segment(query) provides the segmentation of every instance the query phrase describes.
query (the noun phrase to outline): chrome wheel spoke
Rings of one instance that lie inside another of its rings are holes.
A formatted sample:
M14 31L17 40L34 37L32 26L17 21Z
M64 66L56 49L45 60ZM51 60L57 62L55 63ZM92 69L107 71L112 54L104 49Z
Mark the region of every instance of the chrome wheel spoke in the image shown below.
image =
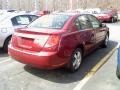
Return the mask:
M79 67L80 63L81 62L77 61L75 68L76 69Z
M108 36L107 36L105 41L105 45L107 45L109 40L108 41Z
M74 58L77 59L77 54L76 55L75 53Z
M73 63L73 66L75 66L77 61L76 58Z
M81 53L79 51L74 54L74 59L73 66L76 70L80 65L81 61Z
M77 55L77 59L81 58L80 57L80 52L78 52Z

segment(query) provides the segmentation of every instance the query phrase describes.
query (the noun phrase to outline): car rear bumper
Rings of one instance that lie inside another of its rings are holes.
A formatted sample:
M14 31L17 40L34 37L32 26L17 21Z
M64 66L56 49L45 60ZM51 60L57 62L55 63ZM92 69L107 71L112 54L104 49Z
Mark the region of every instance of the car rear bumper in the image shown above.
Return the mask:
M38 53L34 52L34 54L32 51L32 53L17 49L16 49L10 45L9 45L8 49L9 53L10 56L14 59L20 62L28 65L34 67L42 69L53 69L64 66L67 62L68 60L68 58L63 58L58 55L57 52L36 52Z

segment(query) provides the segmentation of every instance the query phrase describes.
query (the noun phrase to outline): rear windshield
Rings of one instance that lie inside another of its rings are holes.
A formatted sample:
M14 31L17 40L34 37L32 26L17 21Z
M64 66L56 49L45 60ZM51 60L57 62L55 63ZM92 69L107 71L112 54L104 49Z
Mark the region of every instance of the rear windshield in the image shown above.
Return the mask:
M62 15L53 14L49 15L46 15L41 17L33 22L29 25L27 26L29 27L38 28L42 28L55 29L59 29L63 27L65 23L70 17L69 15Z

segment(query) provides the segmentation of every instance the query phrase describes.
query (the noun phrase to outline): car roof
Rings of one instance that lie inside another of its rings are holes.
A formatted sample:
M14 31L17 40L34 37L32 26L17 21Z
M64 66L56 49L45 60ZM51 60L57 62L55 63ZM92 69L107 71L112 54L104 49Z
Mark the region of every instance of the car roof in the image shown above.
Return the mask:
M93 15L89 13L80 13L74 12L76 13L70 12L71 13L65 12L61 13L55 13L53 14L64 15L74 16L85 15Z
M8 19L12 18L16 16L23 15L32 15L37 16L37 15L26 13L16 13L6 12L8 13L4 13L0 14L1 19L2 17L7 19L8 17Z
M15 13L10 15L12 16L10 17L14 17L20 15L32 15L34 14L24 13ZM38 15L33 15L36 16Z
M57 13L53 13L54 16L54 14L59 15L64 15L73 16L80 15L80 13L68 12L61 12Z

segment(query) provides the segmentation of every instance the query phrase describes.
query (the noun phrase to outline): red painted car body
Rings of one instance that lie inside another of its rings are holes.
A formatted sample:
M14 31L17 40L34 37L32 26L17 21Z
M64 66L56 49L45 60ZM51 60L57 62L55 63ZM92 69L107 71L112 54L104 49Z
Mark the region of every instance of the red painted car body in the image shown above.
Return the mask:
M89 26L86 28L84 27L79 29L77 21L79 17L82 19L83 19L84 15L87 19L88 17L88 16L96 18L95 17L91 15L73 14L67 13L59 14L61 13L58 14L52 14L43 16L38 19L40 19L46 17L48 18L49 16L51 19L51 16L54 17L58 15L58 17L60 18L56 18L56 24L55 22L57 28L45 28L47 24L43 25L45 27L40 28L36 28L32 27L32 25L31 25L26 28L20 29L16 31L12 37L11 43L10 43L8 51L9 51L9 55L16 60L23 63L30 65L30 66L45 69L53 69L64 66L69 68L69 64L71 56L74 50L79 47L80 48L82 49L83 55L84 56L92 51L97 47L104 41L106 34L109 34L109 30L107 27L101 26L102 24L98 21L100 25L99 27L95 28ZM63 23L62 25L60 28L61 23L59 26L60 21L61 22ZM64 22L62 22L62 20L63 19L65 19ZM35 20L33 23L33 24L34 27ZM62 18L62 16L64 17L65 18ZM61 17L60 17L59 15L61 15Z
M44 10L43 11L39 11L37 14L38 16L42 16L48 14L50 14L50 11Z
M118 20L118 18L117 11L113 10L104 10L102 11L101 12L101 13L95 15L100 21L105 22L114 22Z

